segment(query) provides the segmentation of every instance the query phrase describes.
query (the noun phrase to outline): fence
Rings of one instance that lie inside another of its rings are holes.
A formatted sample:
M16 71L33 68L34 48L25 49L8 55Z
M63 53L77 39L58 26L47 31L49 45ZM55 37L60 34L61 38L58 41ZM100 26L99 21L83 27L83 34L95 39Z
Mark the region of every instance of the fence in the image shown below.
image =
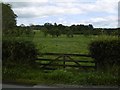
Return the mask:
M71 54L57 53L44 53L43 52L42 57L37 58L37 61L39 61L39 66L40 64L41 68L46 68L52 66L53 67L57 66L65 68L68 67L85 68L83 69L90 68L94 68L97 66L95 65L91 65L93 66L87 65L82 65L79 63L90 63L94 64L96 63L92 60L78 60L71 58L74 57L88 57L88 58L92 56L85 54ZM43 58L45 56L49 56L49 58ZM52 56L54 56L54 58L50 58ZM72 62L74 63L69 63L68 65L68 62ZM47 63L45 63L41 62L43 61ZM61 62L63 63L58 63L60 62ZM57 63L55 63L56 61Z

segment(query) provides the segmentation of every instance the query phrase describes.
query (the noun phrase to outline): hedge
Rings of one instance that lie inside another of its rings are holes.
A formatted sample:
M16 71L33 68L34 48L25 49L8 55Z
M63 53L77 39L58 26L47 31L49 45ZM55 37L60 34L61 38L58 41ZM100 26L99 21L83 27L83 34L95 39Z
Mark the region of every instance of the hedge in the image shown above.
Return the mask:
M36 49L34 44L32 42L23 40L16 39L12 40L14 39L4 39L2 43L2 57L3 67L4 65L17 64L24 64L33 65L35 63L35 59L36 59L38 54L38 50Z
M114 66L118 66L120 62L120 39L113 39L107 38L109 39L98 40L94 41L91 43L89 48L91 56L92 56L92 59L93 57L95 61L98 69L104 70L106 69L110 69Z

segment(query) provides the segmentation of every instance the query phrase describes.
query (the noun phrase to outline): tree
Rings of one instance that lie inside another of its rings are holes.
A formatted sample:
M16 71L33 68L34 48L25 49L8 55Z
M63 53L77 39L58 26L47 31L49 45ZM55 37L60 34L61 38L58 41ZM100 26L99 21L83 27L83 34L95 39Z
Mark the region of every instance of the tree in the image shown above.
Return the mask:
M61 24L60 24L57 26L59 30L61 33L61 34L65 34L66 33L65 30L65 26Z
M48 33L48 29L45 27L42 29L45 37L47 37Z
M94 28L92 24L88 24L90 25L88 26L90 30L94 30L92 29Z
M69 28L71 27L67 27L65 28L66 34L66 36L69 37L73 37L73 31Z
M49 30L52 29L53 25L50 23L45 23L44 26L46 28Z
M12 29L16 26L16 20L17 16L13 11L11 8L12 8L10 4L6 4L2 3L2 24L3 34L5 34L10 33Z

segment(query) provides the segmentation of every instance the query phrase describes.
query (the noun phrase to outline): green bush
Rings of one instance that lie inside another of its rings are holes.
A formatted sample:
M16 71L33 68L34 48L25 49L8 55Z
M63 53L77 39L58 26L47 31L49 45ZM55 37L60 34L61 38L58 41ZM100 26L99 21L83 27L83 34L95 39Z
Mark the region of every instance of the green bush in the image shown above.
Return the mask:
M33 62L34 64L36 58L37 58L38 51L35 47L35 46L32 42L18 39L3 39L2 46L2 54L3 66L9 64L7 65L14 64L12 65L19 64L26 64L33 65Z
M92 58L94 58L94 59L97 64L97 68L103 70L107 69L107 70L111 68L115 65L118 65L120 62L120 54L119 56L120 52L120 40L117 38L101 38L101 39L93 41L90 45L89 49L90 51L90 55L91 53Z

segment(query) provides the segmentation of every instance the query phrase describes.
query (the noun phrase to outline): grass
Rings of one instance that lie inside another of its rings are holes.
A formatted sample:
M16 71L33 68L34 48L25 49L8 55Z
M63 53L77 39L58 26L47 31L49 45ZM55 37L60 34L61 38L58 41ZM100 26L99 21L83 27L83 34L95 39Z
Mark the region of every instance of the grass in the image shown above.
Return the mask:
M88 54L89 52L88 48L89 48L88 46L90 42L94 39L95 39L95 36L90 36L78 35L74 35L74 37L73 38L69 38L65 35L61 35L61 36L57 38L58 37L53 38L53 37L49 35L46 37L44 37L44 34L40 31L36 31L35 35L34 36L33 41L36 45L36 47L41 51L39 52L45 53L45 52L49 53L47 52L60 53L73 53L71 54L75 53ZM92 60L92 58L76 57L71 57L75 60ZM54 58L56 57L49 56L45 56L42 58ZM87 65L91 65L90 66L94 64L88 63L87 64ZM80 63L81 65L85 65L85 63ZM74 64L73 62L71 63L70 62L67 64Z
M62 53L84 53L82 54L87 53L89 53L88 49L88 45L94 37L90 36L87 37L83 35L76 35L72 38L69 38L64 35L59 36L61 37L55 38L54 38L50 36L44 37L43 33L39 31L37 31L34 37L33 42L38 46L36 47L41 49L41 48L40 44L41 45L43 46L42 51L43 52L47 52Z
M11 68L7 68L3 67L3 81L11 81L21 83L38 84L67 84L84 85L118 85L120 82L118 81L120 81L117 75L110 74L106 73L98 72L92 72L90 71L86 72L82 70L68 69L64 69L52 71L46 71L38 69L30 68L23 67L18 65L18 66ZM42 53L46 52L63 53L76 53L89 54L89 44L90 44L92 40L98 39L102 36L92 36L76 35L75 34L73 38L69 38L64 35L61 35L61 36L57 38L53 38L50 36L44 37L43 33L39 31L34 31L36 32L34 36L29 37L23 36L22 39L24 39L29 40L34 42L36 46ZM80 57L82 58L76 58L74 59L78 59L93 60L90 58L86 58ZM82 65L86 65L86 63L81 63ZM89 62L88 65L90 65ZM55 57L50 57L53 58ZM102 37L104 37L103 35ZM19 36L18 38L20 38Z
M8 81L20 83L38 84L50 84L48 85L55 84L62 84L79 85L111 85L115 86L119 84L119 80L117 76L111 74L96 72L83 72L76 70L57 70L45 72L44 70L32 69L34 68L18 67L18 66L15 68L6 68L8 69L4 70L3 75L3 81Z

